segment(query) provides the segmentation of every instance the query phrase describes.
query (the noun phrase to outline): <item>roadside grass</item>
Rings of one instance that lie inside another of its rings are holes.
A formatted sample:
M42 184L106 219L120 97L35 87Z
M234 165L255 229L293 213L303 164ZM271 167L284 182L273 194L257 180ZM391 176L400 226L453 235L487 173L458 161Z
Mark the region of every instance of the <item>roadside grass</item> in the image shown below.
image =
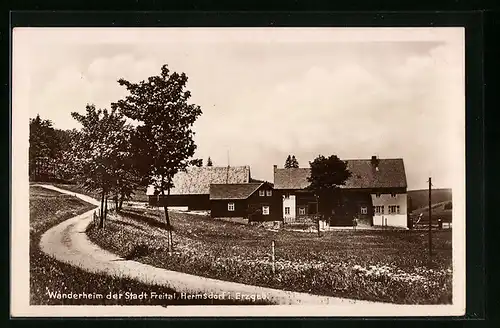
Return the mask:
M171 221L174 228L174 254L167 255L167 236L162 211L155 209L138 209L126 207L120 214L111 216L104 230L95 228L88 231L89 238L95 243L121 256L133 258L137 261L172 270L218 279L286 290L338 297L405 304L450 304L452 300L452 267L451 230L434 232L433 244L435 253L431 262L427 259L427 233L415 231L397 231L369 230L324 232L319 239L315 233L284 231L275 232L261 228L214 220L203 216L170 211ZM276 272L272 273L271 240L276 241Z
M164 306L171 305L207 305L212 304L216 305L243 304L267 304L262 301L241 301L202 299L189 300L179 299L180 294L169 288L158 286L152 286L140 283L132 279L107 276L103 274L91 273L58 261L42 252L39 247L41 235L51 227L76 215L84 213L96 207L74 197L40 187L30 186L30 305L160 305ZM58 293L62 294L84 294L103 295L102 299L92 298L57 298ZM148 297L144 299L133 298L145 292L149 297L151 292L164 295L175 295L174 299L152 299ZM107 299L106 295L120 294L124 296L120 299Z

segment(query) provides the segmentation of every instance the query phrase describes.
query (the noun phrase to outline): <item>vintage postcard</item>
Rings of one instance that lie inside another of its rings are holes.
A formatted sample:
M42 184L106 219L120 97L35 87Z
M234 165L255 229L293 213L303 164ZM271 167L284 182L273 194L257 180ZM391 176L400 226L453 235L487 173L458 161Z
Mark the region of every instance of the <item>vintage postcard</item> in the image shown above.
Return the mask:
M11 316L125 316L187 317L230 316L453 316L465 314L465 53L463 28L15 28L12 36L12 121Z

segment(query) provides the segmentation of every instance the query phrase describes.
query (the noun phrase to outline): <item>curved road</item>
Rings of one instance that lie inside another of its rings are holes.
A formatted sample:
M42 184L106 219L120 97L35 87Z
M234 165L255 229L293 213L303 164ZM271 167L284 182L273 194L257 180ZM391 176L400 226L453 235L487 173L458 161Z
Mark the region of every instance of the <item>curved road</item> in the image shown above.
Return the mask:
M379 303L313 295L305 293L291 292L213 279L172 271L133 261L125 260L114 254L102 249L90 241L84 231L92 219L92 213L96 210L92 210L83 214L67 220L53 227L42 235L40 246L44 252L60 261L79 267L90 272L105 273L109 275L132 278L147 284L166 286L180 293L184 292L188 294L210 293L211 292L219 294L224 293L233 295L237 293L257 295L266 295L267 299L277 304L320 304L327 305L377 304L379 306L395 306L388 303ZM36 185L63 193L73 195L89 203L99 206L99 202L93 198L49 185Z

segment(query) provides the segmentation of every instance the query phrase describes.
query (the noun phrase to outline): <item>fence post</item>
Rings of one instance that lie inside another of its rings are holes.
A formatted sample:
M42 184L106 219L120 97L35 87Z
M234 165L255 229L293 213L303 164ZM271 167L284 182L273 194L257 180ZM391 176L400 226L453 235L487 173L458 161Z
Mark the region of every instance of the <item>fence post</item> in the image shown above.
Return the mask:
M276 241L272 240L272 271L274 275L275 273L275 242Z

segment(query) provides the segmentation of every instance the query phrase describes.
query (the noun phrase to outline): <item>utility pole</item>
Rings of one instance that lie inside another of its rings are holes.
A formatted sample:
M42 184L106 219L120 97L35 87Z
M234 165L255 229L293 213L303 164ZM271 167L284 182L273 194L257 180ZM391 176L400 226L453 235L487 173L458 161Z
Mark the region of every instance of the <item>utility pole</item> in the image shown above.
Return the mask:
M431 199L431 189L432 185L431 181L431 177L430 176L428 181L429 185L428 204L429 221L428 223L429 243L429 256L431 259L432 255L432 218Z

